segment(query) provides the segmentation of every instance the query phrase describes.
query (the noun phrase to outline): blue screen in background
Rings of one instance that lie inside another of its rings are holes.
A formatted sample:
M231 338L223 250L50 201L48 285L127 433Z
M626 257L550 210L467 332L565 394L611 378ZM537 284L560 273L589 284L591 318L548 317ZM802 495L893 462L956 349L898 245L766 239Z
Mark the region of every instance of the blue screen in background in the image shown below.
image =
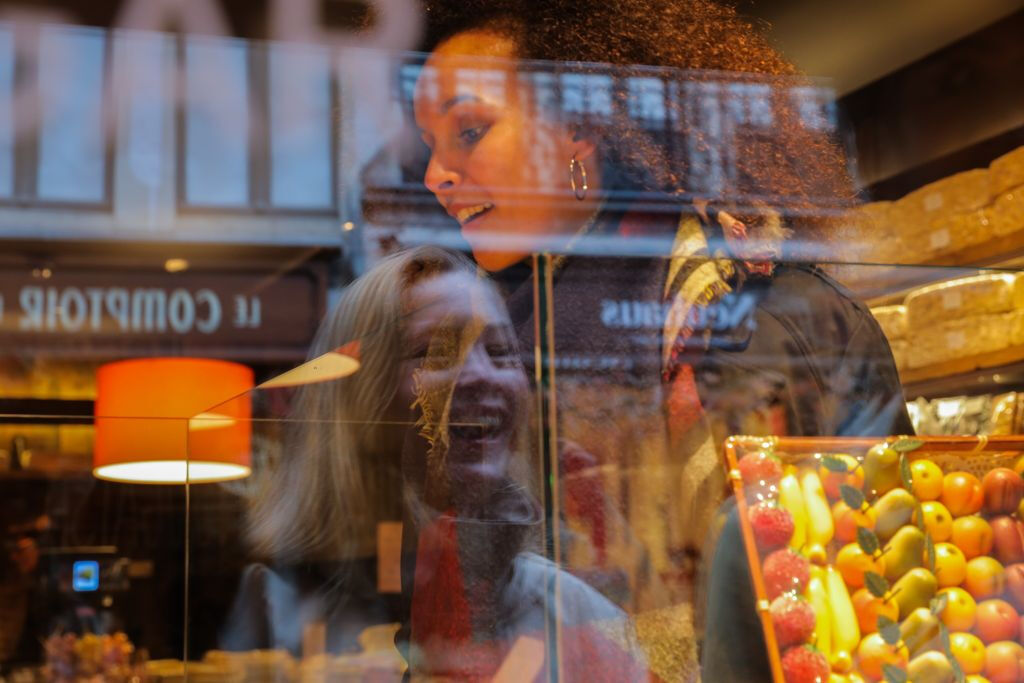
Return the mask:
M100 569L98 561L76 561L73 565L72 586L73 590L81 592L98 590L99 586Z

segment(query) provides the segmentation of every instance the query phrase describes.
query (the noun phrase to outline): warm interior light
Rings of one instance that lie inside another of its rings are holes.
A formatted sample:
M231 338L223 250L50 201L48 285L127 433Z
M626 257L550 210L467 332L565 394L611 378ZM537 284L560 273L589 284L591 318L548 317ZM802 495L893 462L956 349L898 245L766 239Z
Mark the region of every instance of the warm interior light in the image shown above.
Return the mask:
M124 482L181 484L231 480L247 476L250 472L250 434L252 371L246 366L225 361L190 358L146 358L106 364L98 370L95 417L94 473L98 478Z
M269 389L290 387L338 379L354 374L360 368L359 355L359 345L357 341L337 348L260 384L258 388L263 389Z
M100 479L122 482L137 483L184 483L186 479L190 483L203 483L232 480L248 477L252 470L246 466L219 463L171 460L169 461L149 461L133 463L123 463L98 467L94 471L94 476Z
M184 271L188 269L190 264L185 258L170 258L166 260L164 266L167 273L175 273Z

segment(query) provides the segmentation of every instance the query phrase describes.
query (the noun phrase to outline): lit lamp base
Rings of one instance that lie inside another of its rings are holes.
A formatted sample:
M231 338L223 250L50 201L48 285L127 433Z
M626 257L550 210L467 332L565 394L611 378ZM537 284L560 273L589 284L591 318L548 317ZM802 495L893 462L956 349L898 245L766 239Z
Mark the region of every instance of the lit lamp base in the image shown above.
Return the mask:
M169 460L118 463L97 467L92 472L97 479L119 482L149 484L173 484L221 482L244 478L252 474L249 466L216 462Z

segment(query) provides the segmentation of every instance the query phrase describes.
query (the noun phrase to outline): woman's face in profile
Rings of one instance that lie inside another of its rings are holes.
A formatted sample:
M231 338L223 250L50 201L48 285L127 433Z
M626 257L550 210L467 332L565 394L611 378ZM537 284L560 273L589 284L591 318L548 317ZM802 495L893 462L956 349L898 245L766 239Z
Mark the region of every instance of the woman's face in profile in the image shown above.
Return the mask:
M578 138L556 117L541 112L531 81L519 74L513 40L488 31L466 31L445 41L431 54L417 82L414 103L416 122L432 155L423 181L446 211L458 221L479 265L493 272L505 268L540 249L545 239L575 232L594 206L575 200L569 181L569 162L574 156L588 165L590 187L597 185L596 165L590 159L594 145Z
M402 366L397 400L404 406L415 407L422 416L424 425L422 432L434 445L432 451L441 454L436 463L427 462L427 482L440 475L452 484L475 485L505 479L516 448L516 434L521 425L528 388L526 376L518 355L509 319L495 292L468 273L452 272L427 279L412 286L407 294L405 322L407 357ZM431 465L440 470L431 472Z

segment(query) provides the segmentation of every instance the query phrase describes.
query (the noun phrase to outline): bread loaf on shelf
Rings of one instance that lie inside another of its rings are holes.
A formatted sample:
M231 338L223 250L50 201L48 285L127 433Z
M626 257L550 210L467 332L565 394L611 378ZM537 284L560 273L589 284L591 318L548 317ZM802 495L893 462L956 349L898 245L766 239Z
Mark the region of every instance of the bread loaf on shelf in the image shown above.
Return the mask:
M891 225L890 212L893 202L884 201L864 204L845 213L836 235L845 248L839 260L856 262L887 263L898 253L891 246L890 236L896 233Z
M961 251L967 248L990 241L994 236L994 228L988 215L984 209L977 209L966 212L952 213L938 217L931 223L928 230L919 234L912 241L914 245L913 249L923 256L922 260L932 260Z
M909 343L904 340L893 340L889 342L892 353L897 370L902 370L908 367L908 363Z
M991 273L945 281L912 291L906 298L906 322L910 330L920 333L930 326L961 318L1008 312L1024 308L1024 278L1015 273Z
M972 316L954 319L934 325L923 332L914 334L914 341L908 348L908 367L916 368L997 351L1024 343L1024 310L1004 313Z
M904 339L907 335L907 315L906 306L902 305L891 305L871 308L871 312L878 322L884 334L890 342Z
M908 194L894 203L891 212L893 220L907 233L918 234L929 232L933 224L952 214L959 214L977 210L989 203L991 188L988 169L975 169L959 173L928 184Z
M994 199L1013 188L1024 185L1024 145L992 161L989 167L990 175L990 197Z
M1001 236L1008 235L1020 231L1024 231L1024 184L1009 189L997 196L992 204L985 209L986 215L991 223L994 235Z

